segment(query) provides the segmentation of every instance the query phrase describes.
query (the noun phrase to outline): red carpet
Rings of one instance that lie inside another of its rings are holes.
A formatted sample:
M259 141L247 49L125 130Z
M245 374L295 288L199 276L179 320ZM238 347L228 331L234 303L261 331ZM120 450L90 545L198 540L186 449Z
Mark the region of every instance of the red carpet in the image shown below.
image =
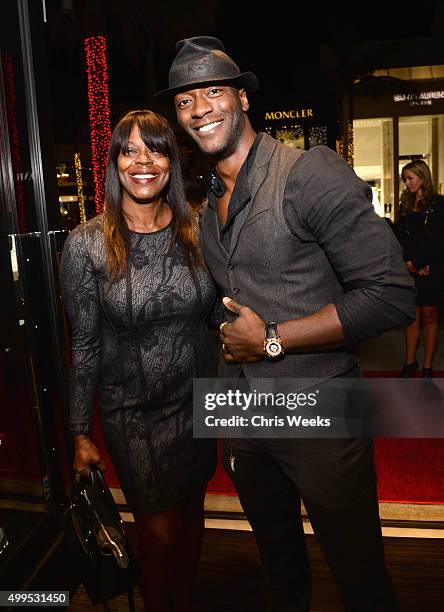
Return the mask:
M378 494L380 501L392 501L403 502L444 504L444 439L385 439L381 438L375 440L375 458L378 477Z
M375 459L378 477L378 493L380 501L386 501L444 504L444 438L432 438L422 439L417 438L403 439L399 438L393 439L380 438L375 440ZM384 372L372 371L364 373L366 377L382 378L387 377L398 377L398 372ZM439 378L444 378L444 372L435 372L434 377ZM419 371L416 376L420 376Z
M435 504L444 504L444 439L386 439L380 438L375 440L375 459L378 478L378 496L380 501L391 502ZM236 495L235 490L228 476L219 462L216 472L209 484L208 492L229 495Z

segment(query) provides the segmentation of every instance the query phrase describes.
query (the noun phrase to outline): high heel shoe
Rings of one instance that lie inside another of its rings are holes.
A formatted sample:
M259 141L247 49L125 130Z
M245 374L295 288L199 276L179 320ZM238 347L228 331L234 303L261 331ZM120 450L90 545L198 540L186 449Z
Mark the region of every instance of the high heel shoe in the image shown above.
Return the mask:
M425 378L432 378L433 376L433 369L434 368L430 367L429 368L423 367L422 372L422 377Z
M416 360L412 363L404 363L400 376L400 378L409 378L413 377L418 367L418 364Z

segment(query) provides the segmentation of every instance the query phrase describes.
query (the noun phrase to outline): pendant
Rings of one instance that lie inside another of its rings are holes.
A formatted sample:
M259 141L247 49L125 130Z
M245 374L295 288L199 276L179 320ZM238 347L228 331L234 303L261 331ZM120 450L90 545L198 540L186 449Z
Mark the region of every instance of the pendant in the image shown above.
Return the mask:
M230 456L229 458L231 470L234 472L235 470L235 456L231 455Z

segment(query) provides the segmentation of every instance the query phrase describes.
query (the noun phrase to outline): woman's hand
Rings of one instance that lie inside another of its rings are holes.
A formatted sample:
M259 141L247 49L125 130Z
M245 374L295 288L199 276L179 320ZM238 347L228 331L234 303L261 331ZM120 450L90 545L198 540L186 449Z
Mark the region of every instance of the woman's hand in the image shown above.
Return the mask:
M101 458L96 446L88 436L84 435L76 435L73 437L74 441L74 469L76 473L85 473L89 477L89 466L94 463L102 472L106 470L106 464Z

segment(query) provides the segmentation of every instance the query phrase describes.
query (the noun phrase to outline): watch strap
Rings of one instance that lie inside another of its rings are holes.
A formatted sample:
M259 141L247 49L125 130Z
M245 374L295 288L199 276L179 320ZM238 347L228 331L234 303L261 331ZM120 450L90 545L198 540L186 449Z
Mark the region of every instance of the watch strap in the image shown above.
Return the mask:
M265 324L265 338L268 339L273 338L277 338L279 337L277 328L277 324L274 320Z

